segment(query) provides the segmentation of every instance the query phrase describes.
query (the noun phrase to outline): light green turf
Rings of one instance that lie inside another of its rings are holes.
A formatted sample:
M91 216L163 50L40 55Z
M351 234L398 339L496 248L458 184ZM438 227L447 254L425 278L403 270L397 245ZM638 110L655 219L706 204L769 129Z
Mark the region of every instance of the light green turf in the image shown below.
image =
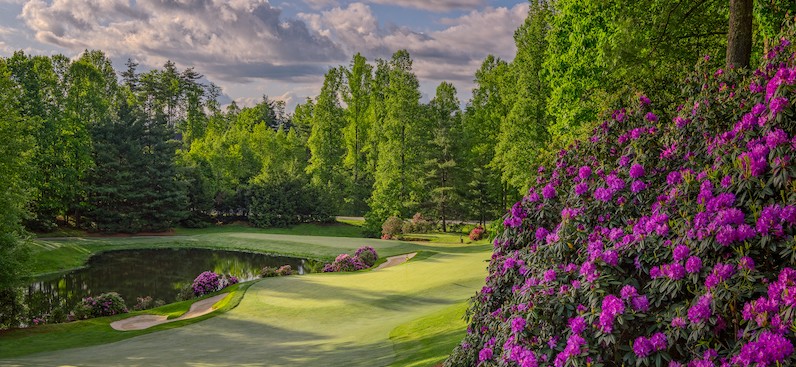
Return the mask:
M374 247L379 255L383 257L423 250L442 251L468 251L477 246L468 242L458 243L458 237L447 234L436 234L424 235L433 240L429 243L414 243L403 241L313 235L277 234L248 227L235 226L196 230L181 230L184 234L172 236L128 237L75 237L31 240L29 244L32 251L30 272L34 274L52 273L81 267L92 254L112 250L154 248L204 248L247 251L267 253L329 261L341 253L352 253L358 248L366 245ZM313 228L311 224L304 227L291 229L300 233L324 233L321 229ZM438 242L447 238L456 240L449 244ZM475 244L482 244L487 241L483 240Z
M451 336L463 323L454 320L461 316L461 305L483 284L490 247L481 245L405 244L395 241L367 241L379 245L379 253L399 253L408 249L429 251L408 263L382 270L351 273L319 274L265 279L252 285L237 308L202 322L137 337L105 345L31 355L20 359L0 361L0 365L155 366L355 366L423 365L440 359L441 351L452 349L457 340ZM238 246L252 246L259 241L277 241L272 246L295 246L302 241L311 242L303 251L325 253L354 248L362 244L353 239L263 237L263 235L237 234L223 237ZM443 347L427 346L443 342Z
M450 353L453 346L457 345L465 336L466 325L464 317L468 303L464 302L446 308L395 328L390 334L390 338L393 342L397 360L393 362L391 366L398 367L417 367L432 366L444 361Z

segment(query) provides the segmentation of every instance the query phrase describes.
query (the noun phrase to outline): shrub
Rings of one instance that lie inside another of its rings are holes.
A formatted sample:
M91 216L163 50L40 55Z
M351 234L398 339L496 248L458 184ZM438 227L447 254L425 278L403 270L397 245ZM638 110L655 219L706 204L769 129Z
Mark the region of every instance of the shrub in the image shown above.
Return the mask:
M402 224L400 233L406 234L418 232L420 232L421 231L416 231L416 227L415 226L412 222L408 221L404 221Z
M371 267L375 264L378 259L378 255L376 251L373 247L369 246L360 247L355 253L354 257L359 259L367 268Z
M425 218L422 213L417 212L413 217L411 221L412 226L414 233L426 233L431 231L432 227L432 223Z
M260 271L260 276L264 278L270 277L274 277L279 276L278 269L274 267L270 267L266 266Z
M285 265L283 266L282 266L276 271L279 276L287 276L292 275L293 271L291 266L289 265Z
M382 228L382 232L383 238L385 234L391 238L401 234L401 230L403 225L403 221L399 218L395 216L391 216L383 223Z
M81 302L76 305L74 310L74 314L77 319L86 319L95 317L110 316L129 312L122 297L117 292L110 292L101 294L95 297L89 297L83 298Z
M133 310L139 311L140 310L150 309L153 303L153 299L150 295L145 297L136 297L137 303L133 306Z
M476 227L471 230L469 234L469 238L473 241L477 241L482 239L485 232L484 228L482 226L478 225Z
M323 272L345 272L356 271L368 268L360 259L356 257L352 257L347 254L339 254L336 258L331 264L327 264L324 268Z
M195 278L192 285L192 289L195 296L201 296L205 294L211 293L221 289L221 283L219 275L213 272L209 271L205 271Z
M796 295L796 248L794 242L796 219L796 146L794 110L796 75L792 46L784 39L765 59L766 64L752 75L738 70L707 70L708 60L702 61L683 87L685 97L680 107L666 116L642 95L632 107L618 110L594 131L593 137L560 152L552 167L542 167L535 187L504 217L505 230L497 238L485 285L473 299L466 337L444 364L448 366L549 365L640 366L793 365L793 327Z

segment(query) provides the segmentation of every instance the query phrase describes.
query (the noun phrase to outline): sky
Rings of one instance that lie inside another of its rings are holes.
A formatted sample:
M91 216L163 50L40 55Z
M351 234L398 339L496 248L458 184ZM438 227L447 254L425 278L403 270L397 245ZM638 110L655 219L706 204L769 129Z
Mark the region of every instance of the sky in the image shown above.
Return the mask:
M9 56L18 49L36 55L62 54L75 58L85 49L101 49L111 58L117 71L125 70L124 64L129 57L140 65L139 71L161 66L170 59L181 69L193 67L223 89L222 103L234 100L241 105L250 106L260 101L263 95L286 102L289 111L306 98L317 96L327 69L340 65L348 65L353 55L359 52L371 62L378 58L388 59L398 49L407 49L414 60L414 70L419 79L424 102L433 96L436 86L443 81L453 82L463 103L470 98L475 72L488 54L510 61L515 53L513 33L523 22L529 10L526 0L198 0L0 0L0 56Z

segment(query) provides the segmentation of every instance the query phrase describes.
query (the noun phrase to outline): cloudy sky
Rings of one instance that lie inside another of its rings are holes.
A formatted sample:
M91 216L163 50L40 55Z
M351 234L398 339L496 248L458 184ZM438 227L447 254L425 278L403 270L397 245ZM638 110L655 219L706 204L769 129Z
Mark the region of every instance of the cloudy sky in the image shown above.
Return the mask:
M389 58L394 51L403 48L409 50L426 99L442 80L455 83L463 102L469 98L474 73L486 55L491 54L510 60L514 56L513 32L523 21L529 8L525 0L203 0L0 0L0 55L7 56L20 49L32 54L64 54L73 58L85 49L101 49L111 57L117 70L122 70L126 58L132 58L144 68L161 66L166 60L172 60L181 68L192 66L222 88L227 96L248 106L265 95L286 101L290 110L307 96L314 97L319 91L324 72L330 67L348 64L353 54L359 51L371 61L377 58Z

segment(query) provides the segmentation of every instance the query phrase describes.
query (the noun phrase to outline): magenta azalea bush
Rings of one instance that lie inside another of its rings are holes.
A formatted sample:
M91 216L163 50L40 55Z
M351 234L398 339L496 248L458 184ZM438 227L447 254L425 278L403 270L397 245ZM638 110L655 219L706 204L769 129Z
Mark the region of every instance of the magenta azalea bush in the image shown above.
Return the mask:
M793 102L796 97L796 73L794 49L785 39L766 56L764 67L754 72L710 69L707 57L684 85L684 101L674 112L662 112L644 95L632 106L615 111L612 117L597 128L591 138L561 151L552 167L539 168L538 184L511 209L504 222L505 231L495 239L486 285L472 300L466 337L447 360L445 366L781 366L794 364L794 314L796 307L796 243L793 230L796 223L796 124Z
M357 257L352 257L347 254L339 254L332 263L325 265L323 271L326 272L346 272L362 270L368 267Z
M95 317L110 316L128 312L128 310L124 300L117 292L110 292L101 294L95 297L89 297L83 298L81 302L76 305L73 312L76 319L86 319Z
M221 277L217 274L213 272L209 271L205 271L198 275L194 280L192 286L193 291L195 296L201 296L205 294L214 292L220 289L221 281Z
M354 257L359 259L365 266L367 268L371 267L375 264L378 259L378 255L376 251L373 247L369 246L364 246L357 249L354 255Z
M346 272L362 270L373 266L378 259L378 256L375 249L369 246L363 246L356 250L355 254L353 257L347 254L339 254L333 262L324 266L323 271L326 272Z
M200 296L217 291L227 287L238 283L239 281L237 277L233 276L225 276L209 271L205 271L198 275L194 280L191 287L195 296Z
M471 230L469 234L469 238L473 241L477 241L482 239L484 235L485 231L485 230L482 226L478 225Z

